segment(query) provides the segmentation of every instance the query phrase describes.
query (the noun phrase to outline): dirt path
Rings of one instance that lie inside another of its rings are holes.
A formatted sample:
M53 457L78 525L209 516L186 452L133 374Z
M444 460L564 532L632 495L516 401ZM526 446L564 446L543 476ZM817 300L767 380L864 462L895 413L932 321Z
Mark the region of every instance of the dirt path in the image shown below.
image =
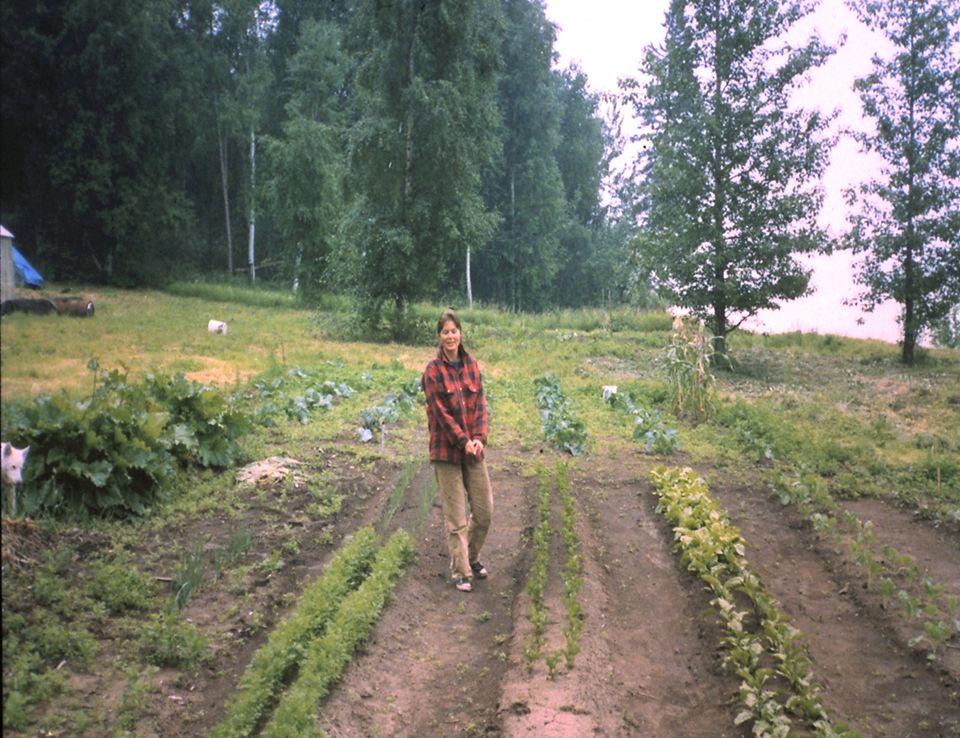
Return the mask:
M864 606L858 593L861 579L845 569L842 559L821 543L792 510L770 500L764 488L745 484L740 480L727 480L711 485L711 492L725 507L733 523L739 527L748 544L747 557L755 571L805 637L813 663L814 677L824 686L827 705L864 735L900 738L907 736L952 736L960 734L960 706L957 702L956 688L935 671L925 667L921 659L906 649L885 617Z
M320 708L321 724L330 736L448 736L499 732L498 704L517 594L527 570L527 548L522 542L522 532L529 523L534 480L524 479L494 452L489 461L495 496L494 522L484 549L484 562L492 573L469 594L457 593L451 584L440 509L435 503L419 540L418 557L399 584L393 598L363 654L354 659L334 693ZM393 525L413 530L421 493L432 481L432 470L426 463L414 478L404 504L397 511Z
M670 738L681 735L718 737L740 735L733 725L735 682L721 671L715 654L719 637L700 586L678 569L670 551L671 531L654 515L647 485L641 480L642 466L625 460L615 463L601 459L580 460L574 468L570 486L578 503L578 534L582 545L584 587L582 596L585 618L581 651L571 672L563 670L551 681L541 660L530 674L517 646L531 629L525 619L518 620L511 670L504 685L504 735L516 736L631 735ZM552 615L546 651L557 648L563 612L558 585L565 554L557 547L551 551L551 588L546 597Z

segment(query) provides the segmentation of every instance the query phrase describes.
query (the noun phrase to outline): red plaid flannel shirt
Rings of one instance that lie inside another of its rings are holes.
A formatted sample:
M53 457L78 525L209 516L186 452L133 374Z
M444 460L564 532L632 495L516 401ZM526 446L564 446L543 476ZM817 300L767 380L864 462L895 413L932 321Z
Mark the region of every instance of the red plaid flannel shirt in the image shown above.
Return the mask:
M460 346L459 355L462 365L459 371L445 358L441 348L437 357L428 363L423 374L423 385L425 393L429 432L429 457L431 461L441 461L459 463L473 463L483 458L483 452L478 456L467 454L464 449L469 440L479 439L486 447L488 428L487 408L479 367L475 359Z

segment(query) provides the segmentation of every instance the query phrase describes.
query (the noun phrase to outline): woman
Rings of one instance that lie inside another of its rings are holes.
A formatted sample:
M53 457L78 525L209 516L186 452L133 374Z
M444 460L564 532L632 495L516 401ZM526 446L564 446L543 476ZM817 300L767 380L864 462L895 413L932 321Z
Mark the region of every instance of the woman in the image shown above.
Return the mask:
M488 415L479 367L476 361L463 347L460 321L451 309L440 315L437 330L439 354L427 364L423 376L429 431L429 456L436 475L447 535L451 571L456 589L471 592L473 579L485 579L489 574L478 558L489 528L493 505L492 489L484 459L484 451L487 441Z

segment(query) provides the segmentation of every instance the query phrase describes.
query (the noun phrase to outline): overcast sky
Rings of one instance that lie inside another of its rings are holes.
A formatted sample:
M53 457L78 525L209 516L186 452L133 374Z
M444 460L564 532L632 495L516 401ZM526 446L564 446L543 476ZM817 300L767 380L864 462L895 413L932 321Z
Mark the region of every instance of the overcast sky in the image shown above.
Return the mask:
M620 77L635 75L644 46L663 41L663 19L668 0L546 0L547 15L559 28L555 47L563 66L573 61L586 73L593 91L614 91ZM778 311L765 311L751 325L752 329L774 331L803 330L896 341L901 333L896 321L900 308L896 303L885 303L870 314L843 304L844 299L853 297L858 290L853 281L853 258L845 252L826 257L813 257L807 261L814 270L813 285L816 291L812 296L787 303ZM840 109L836 126L867 130L871 124L863 119L859 101L852 89L854 78L865 75L870 70L870 56L887 48L885 41L865 28L841 0L823 0L817 10L795 27L796 41L815 32L835 46L844 33L848 40L825 65L813 73L808 86L797 94L796 103L806 107L819 106L824 110ZM878 164L859 152L856 144L844 136L833 151L831 163L823 179L825 202L820 221L835 236L845 229L846 208L841 195L844 189L871 176Z

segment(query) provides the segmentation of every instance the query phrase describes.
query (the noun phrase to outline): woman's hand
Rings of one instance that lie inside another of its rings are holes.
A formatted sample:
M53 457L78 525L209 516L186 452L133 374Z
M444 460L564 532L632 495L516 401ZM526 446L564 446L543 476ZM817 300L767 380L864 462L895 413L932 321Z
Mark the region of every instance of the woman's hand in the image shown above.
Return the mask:
M466 452L471 455L475 456L479 456L482 452L484 447L482 442L479 439L469 440L465 447Z

